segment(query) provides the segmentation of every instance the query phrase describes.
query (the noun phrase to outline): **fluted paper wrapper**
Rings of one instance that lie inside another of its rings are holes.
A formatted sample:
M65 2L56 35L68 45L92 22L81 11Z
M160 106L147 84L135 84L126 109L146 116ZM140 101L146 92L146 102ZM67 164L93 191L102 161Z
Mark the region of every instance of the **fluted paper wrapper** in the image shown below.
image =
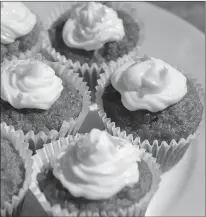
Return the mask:
M36 59L42 61L48 65L53 68L57 76L61 78L64 82L71 84L78 90L80 94L83 98L82 105L82 110L77 118L72 118L68 121L64 121L59 131L55 130L55 129L48 131L42 131L37 134L35 134L32 130L28 132L25 136L25 142L29 142L29 146L31 150L35 151L35 150L43 147L43 144L53 141L71 134L74 135L78 131L85 119L89 111L89 107L91 103L91 98L89 88L83 80L83 78L80 78L79 75L72 70L66 67L66 66L59 63L53 63L48 61L39 53L29 52L25 52L27 53L22 53L18 56L20 57L12 56L12 60L17 60L15 59L24 60L30 59L28 60ZM4 60L4 62L6 61L8 60Z
M122 65L128 61L128 59L132 59L136 56L138 55L139 49L143 41L144 37L144 28L143 24L139 19L137 16L138 15L137 8L133 7L129 4L124 2L113 2L111 6L116 10L126 10L133 18L139 26L140 30L139 40L138 43L135 48L128 53L121 57L120 57L115 61L111 60L110 62L106 63L98 64L94 63L90 65L86 63L85 63L81 65L79 61L77 61L73 62L71 59L67 59L64 55L62 55L53 48L50 41L48 33L44 35L44 39L42 45L42 51L45 56L51 61L55 61L66 64L70 67L75 68L75 70L79 69L79 71L80 75L84 77L85 81L87 81L90 87L95 87L94 83L92 82L96 80L93 78L98 78L99 74L102 71L100 70L106 66L110 66L113 68L116 66ZM66 4L62 3L58 5L57 6L54 11L52 11L50 16L44 21L44 25L45 29L49 30L56 21L59 20L63 19L71 12L71 8L75 3L70 3L72 2Z
M51 216L71 216L75 217L82 216L103 216L107 217L114 216L143 216L151 199L155 193L159 186L161 173L159 169L159 165L156 163L156 159L152 157L150 153L143 153L142 160L146 162L153 176L153 182L150 191L141 199L139 203L135 203L128 208L124 208L120 207L110 212L105 211L101 212L79 212L73 211L75 212L70 212L66 209L62 209L60 205L56 205L52 206L51 205L44 195L40 190L38 185L37 176L43 169L50 166L56 157L61 151L63 147L70 145L74 141L78 139L81 135L77 134L75 137L71 136L53 142L45 145L43 149L37 151L37 154L33 156L34 162L33 172L32 177L32 182L30 186L30 189L47 214Z
M13 127L12 126L8 126L4 123L1 123L1 138L4 138L9 140L15 149L16 149L23 160L25 169L25 178L22 186L17 195L13 195L12 198L11 202L6 201L4 202L5 208L1 210L1 216L18 216L18 214L21 210L21 209L25 195L29 188L29 185L31 181L32 169L33 159L31 158L32 154L31 150L29 150L29 144L25 142L24 141L24 136L21 131L15 131Z
M115 122L112 122L110 118L109 119L104 111L102 99L102 96L104 92L105 87L111 83L110 80L111 75L115 70L115 68L106 69L104 74L101 74L100 78L97 82L98 84L96 87L96 101L98 109L98 113L103 122L105 127L110 134L121 137L123 136L129 138L130 141L133 142L143 148L154 157L157 159L157 163L159 163L163 172L167 171L177 164L182 158L193 141L199 134L205 119L205 93L203 87L199 84L197 80L190 75L184 73L189 79L193 81L198 92L202 103L204 108L203 112L202 119L195 133L191 134L186 138L182 138L177 142L174 138L170 143L164 142L166 141L161 142L155 139L152 144L147 140L141 141L139 137L134 138L132 134L127 135L126 131L115 125Z

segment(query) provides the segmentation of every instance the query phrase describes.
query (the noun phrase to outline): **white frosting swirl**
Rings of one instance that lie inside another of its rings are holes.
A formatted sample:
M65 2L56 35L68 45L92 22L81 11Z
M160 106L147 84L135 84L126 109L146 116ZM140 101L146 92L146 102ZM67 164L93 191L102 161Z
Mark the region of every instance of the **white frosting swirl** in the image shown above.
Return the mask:
M119 69L113 74L111 78L111 82L113 86L121 95L121 99L123 104L128 110L133 111L143 109L148 110L152 112L156 112L161 111L174 104L180 101L184 97L187 92L187 80L185 76L180 72L174 68L170 65L159 59L152 58L148 60L141 63L137 63L131 62L125 65Z
M61 182L63 186L67 188L74 197L83 197L89 199L93 199L97 200L109 198L116 194L126 186L132 185L138 182L139 178L139 174L137 161L140 161L140 159L142 152L127 141L117 137L113 137L106 132L95 129L93 129L90 133L84 136L72 146L67 147L57 158L54 164L54 168L53 173Z
M122 39L125 34L123 25L122 20L118 18L117 13L113 9L99 3L93 2L83 3L79 4L75 7L71 16L67 21L64 26L62 36L65 43L69 47L83 49L88 51L98 49L102 47L106 42L113 41L118 41Z
M32 31L36 23L36 15L33 14L23 3L19 2L3 2L1 6L1 43L4 44L9 44L13 43L16 39L27 34Z
M32 108L48 110L51 106L59 97L63 88L61 79L55 75L55 71L47 65L39 61L35 60L34 61L28 60L14 60L7 63L1 66L1 98L5 101L9 102L12 106L18 109L27 108Z

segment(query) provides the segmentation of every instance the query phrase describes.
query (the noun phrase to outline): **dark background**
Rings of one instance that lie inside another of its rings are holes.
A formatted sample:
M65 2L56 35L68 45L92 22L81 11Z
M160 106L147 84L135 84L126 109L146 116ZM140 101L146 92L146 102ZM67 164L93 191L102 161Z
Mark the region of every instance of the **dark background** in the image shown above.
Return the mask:
M192 24L197 28L204 33L205 33L205 19L206 21L205 12L205 1L190 1L192 2L187 1L183 2L179 1L158 2L154 1L156 2L148 2L150 3L160 7L167 10L176 15L182 18Z

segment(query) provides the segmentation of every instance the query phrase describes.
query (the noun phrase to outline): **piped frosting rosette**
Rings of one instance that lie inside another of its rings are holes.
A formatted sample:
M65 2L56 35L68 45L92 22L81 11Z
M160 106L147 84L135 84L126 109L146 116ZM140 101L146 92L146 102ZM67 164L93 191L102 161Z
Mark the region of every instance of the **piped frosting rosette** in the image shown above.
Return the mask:
M149 154L134 144L132 144L125 136L124 138L114 137L105 131L94 129L90 133L82 135L78 134L74 137L70 135L66 138L61 139L45 145L43 149L38 150L36 155L33 156L34 164L31 184L30 189L44 210L48 215L55 216L120 216L143 216L149 203L159 186L161 173L155 159ZM103 210L105 211L80 211L63 209L60 204L52 205L41 191L37 181L37 175L46 168L53 168L53 173L56 178L60 180L61 184L75 197L83 197L89 200L105 200L116 195L120 190L126 186L131 186L138 182L139 178L138 161L143 161L147 164L152 176L152 184L150 190L141 198L139 202L134 203L128 207L116 207L111 211Z
M9 45L13 43L18 39L30 33L34 30L38 32L39 33L39 37L37 43L33 46L31 50L35 52L41 51L40 50L42 46L43 36L44 34L45 36L45 32L39 18L28 8L23 3L19 2L1 2L1 44L5 45ZM16 51L14 55L17 55ZM9 56L6 58L10 58Z
M23 184L19 191L17 195L13 195L12 198L11 203L7 202L4 202L4 209L1 209L1 216L18 216L19 212L20 212L23 201L24 198L29 188L29 184L31 183L32 169L33 159L31 158L32 154L31 150L29 150L29 145L24 139L24 134L20 131L15 131L13 127L11 126L7 126L5 123L1 123L1 139L6 139L10 141L13 146L18 152L21 158L23 159L25 171L25 176Z
M192 76L179 71L174 67L160 60L146 56L142 58L137 57L137 58L115 69L105 67L104 72L97 81L98 85L96 87L96 100L99 116L102 120L106 129L112 135L120 137L126 137L131 141L143 148L148 152L152 154L152 156L156 158L161 167L162 171L167 171L179 162L182 158L191 144L195 143L195 139L199 134L204 122L204 105L205 94L202 85ZM158 112L178 102L187 93L186 77L193 82L198 93L203 107L203 112L201 121L198 127L194 133L189 135L187 138L182 138L177 142L174 138L170 142L154 140L152 143L147 140L141 141L140 137L135 137L131 134L127 135L126 131L116 126L116 124L109 118L104 110L102 98L106 86L112 83L113 87L121 94L121 100L124 107L131 111L134 111L138 109L147 109L152 112ZM139 73L135 73L136 69Z
M1 43L4 44L9 44L13 43L16 39L29 33L34 27L37 21L36 15L35 15L22 3L16 2L10 3L6 2L2 2L1 5Z
M78 61L72 61L71 59L67 59L64 55L62 55L58 52L52 47L51 42L48 35L44 37L43 49L42 50L45 56L49 59L63 63L73 68L80 73L80 74L88 84L90 88L93 92L95 91L96 81L99 77L102 72L102 68L107 65L113 68L117 67L125 63L129 60L134 58L138 53L144 37L143 34L144 30L142 23L137 16L137 8L132 7L131 4L124 2L113 2L110 4L111 8L101 5L101 3L90 2L89 4L94 4L90 6L88 11L84 8L88 6L82 7L81 5L85 3L81 2L79 7L77 7L76 17L67 20L63 30L62 37L64 41L68 46L87 50L94 50L99 48L103 46L106 42L111 41L120 40L125 33L122 24L122 20L118 18L115 10L120 10L127 11L135 21L138 25L140 29L139 41L135 48L127 54L119 58L115 61L112 60L107 63L103 63L99 64L95 63L89 65L86 63L82 64ZM48 18L44 22L45 29L49 30L57 20L64 19L70 14L73 9L73 6L79 3L62 3L57 5L54 10ZM99 14L101 14L101 7L107 7L104 19L100 20Z
M63 81L65 83L71 84L77 89L82 97L82 109L77 118L70 118L69 121L63 121L60 129L58 132L56 129L41 131L36 134L31 129L25 136L25 141L29 143L30 148L34 151L39 148L42 148L43 144L48 143L52 141L71 134L75 134L78 130L83 122L88 112L91 98L89 89L79 76L74 71L59 63L53 63L45 60L43 56L39 53L28 52L24 53L20 53L19 57L12 56L10 61L6 59L2 64L1 79L5 80L2 86L1 97L4 101L8 101L13 106L18 109L26 108L43 109L49 109L53 103L59 96L63 88ZM12 73L11 67L18 69L19 73ZM29 70L29 74L24 73ZM8 76L12 76L10 80Z

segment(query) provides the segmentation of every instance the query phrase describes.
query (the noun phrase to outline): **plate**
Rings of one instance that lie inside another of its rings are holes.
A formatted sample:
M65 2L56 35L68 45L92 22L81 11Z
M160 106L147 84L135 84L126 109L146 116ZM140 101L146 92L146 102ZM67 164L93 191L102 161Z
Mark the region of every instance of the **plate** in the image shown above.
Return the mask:
M147 54L163 60L171 64L184 71L195 75L200 83L205 87L205 36L199 30L177 17L155 6L142 2L128 2L133 8L137 8L138 16L143 21L145 28L145 40L141 50L141 54ZM205 123L203 125L200 135L193 143L182 160L171 170L163 175L161 184L159 189L153 198L147 210L146 216L205 216L205 133L204 135ZM43 19L50 15L50 11L58 4L67 4L69 3L49 2L26 2L24 3ZM26 197L22 216L45 216L43 210L29 191ZM104 129L103 125L97 114L95 105L92 105L89 114L81 128L81 132L87 132L93 127Z

